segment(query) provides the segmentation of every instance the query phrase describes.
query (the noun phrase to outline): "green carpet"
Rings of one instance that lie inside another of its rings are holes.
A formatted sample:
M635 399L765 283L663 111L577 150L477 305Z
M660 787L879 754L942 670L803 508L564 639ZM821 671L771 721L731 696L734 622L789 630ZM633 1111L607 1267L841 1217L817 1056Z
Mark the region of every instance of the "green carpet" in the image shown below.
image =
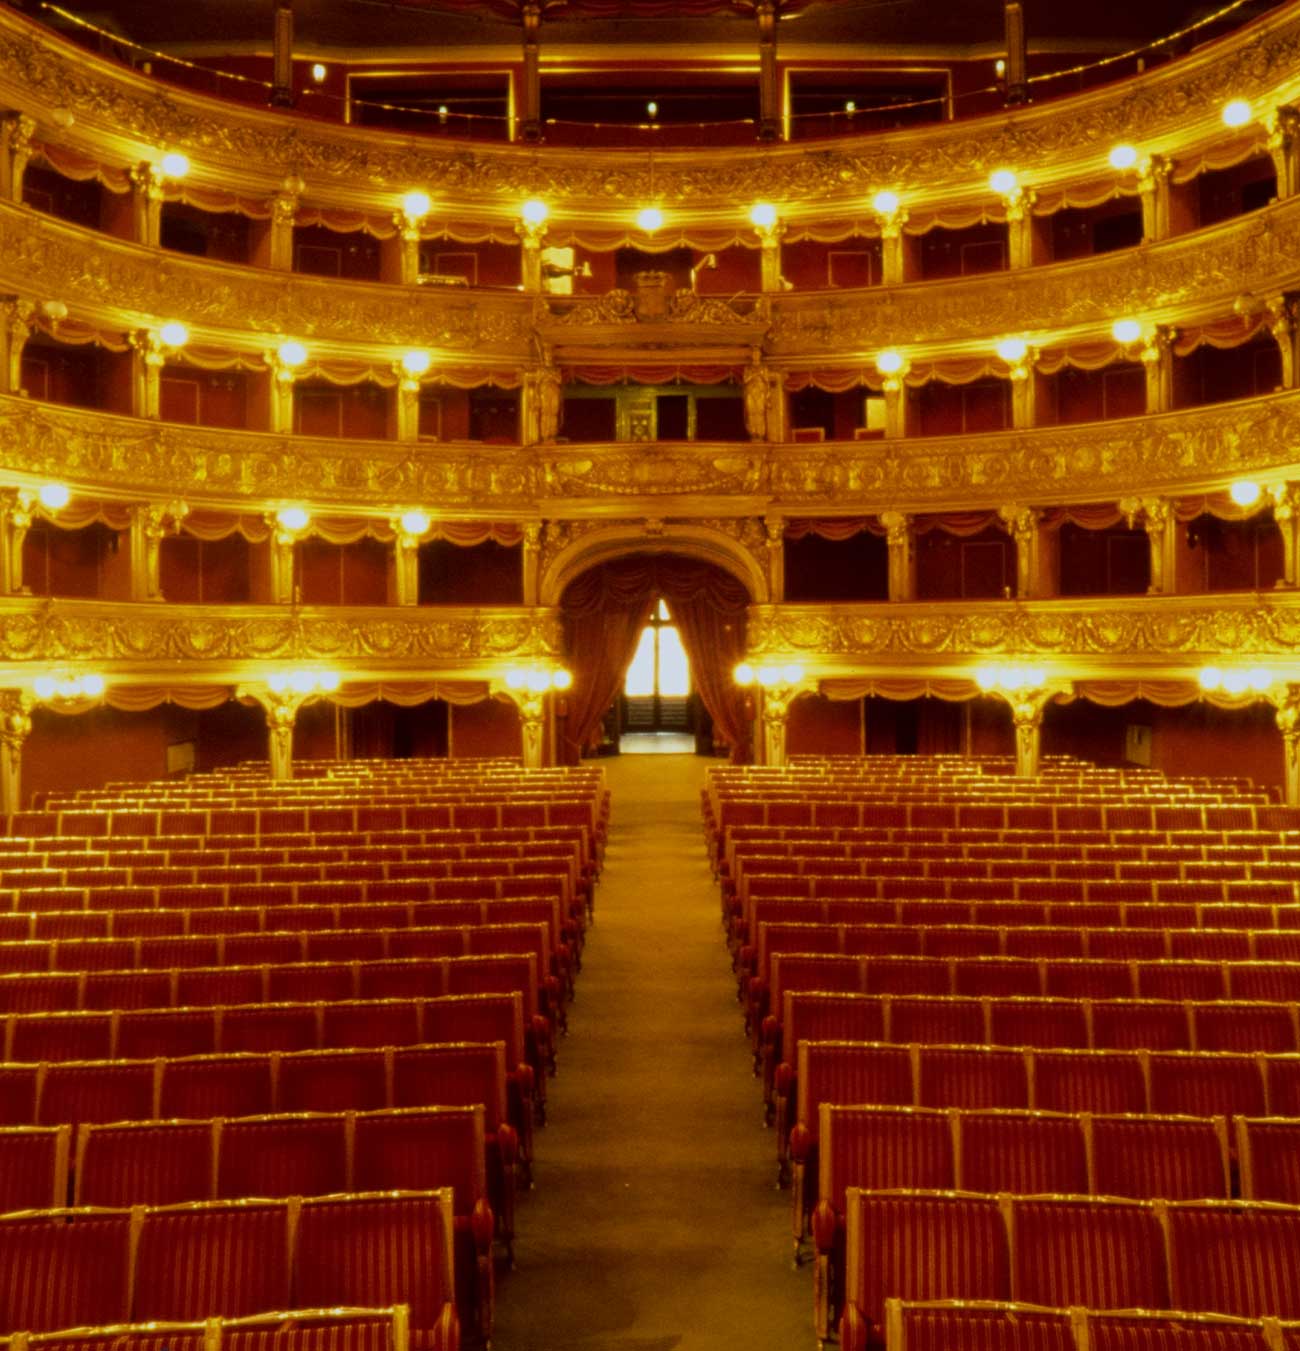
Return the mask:
M699 1351L809 1347L813 1344L811 1271L792 1269L788 1193L775 1189L775 1139L762 1123L761 1091L750 1061L702 835L698 796L708 761L688 756L632 756L608 762L613 812L607 856L566 1039L559 1046L559 1074L550 1089L549 1123L537 1138L536 1191L520 1199L516 1269L499 1280L495 1351Z

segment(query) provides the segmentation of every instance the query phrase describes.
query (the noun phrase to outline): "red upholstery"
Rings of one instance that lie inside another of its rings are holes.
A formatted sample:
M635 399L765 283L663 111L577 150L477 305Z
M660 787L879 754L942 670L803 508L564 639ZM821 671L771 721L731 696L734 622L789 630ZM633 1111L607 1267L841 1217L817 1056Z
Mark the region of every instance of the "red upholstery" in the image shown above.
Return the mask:
M1118 1202L1108 1203L1076 1199L1016 1198L1011 1208L1012 1289L1015 1300L1060 1307L1080 1305L1097 1308L1169 1308L1163 1237L1156 1216L1148 1206Z
M1081 1193L1089 1190L1084 1138L1076 1119L1013 1112L964 1115L960 1119L960 1173L956 1184L965 1190L978 1192L1059 1193Z
M1230 1183L1225 1133L1221 1123L1193 1119L1101 1116L1092 1121L1093 1190L1102 1195L1180 1199L1228 1196Z
M1293 1120L1253 1120L1239 1118L1237 1122L1239 1145L1238 1153L1242 1163L1242 1194L1250 1199L1283 1202L1300 1206L1300 1123Z
M290 1293L287 1218L285 1207L272 1204L239 1203L146 1212L137 1249L133 1315L139 1320L194 1319L213 1315L236 1316L292 1307ZM315 1307L331 1307L329 1300L319 1300ZM339 1299L334 1304L365 1302Z
M163 1074L160 1095L160 1117L199 1119L224 1115L247 1116L272 1112L274 1106L270 1060L264 1058L232 1056L213 1056L167 1063Z
M1029 1103L1027 1071L1024 1057L1019 1052L973 1047L926 1047L921 1054L918 1085L918 1104L926 1106L950 1106L970 1108L1006 1108L1027 1107Z
M152 1118L155 1087L155 1067L147 1062L90 1062L48 1065L42 1078L38 1108L38 1119L41 1124L120 1121Z
M301 1053L282 1057L279 1067L276 1107L281 1112L311 1111L376 1110L388 1105L387 1072L384 1054L380 1052L326 1050Z
M67 1217L59 1212L28 1217L0 1218L0 1334L23 1330L45 1330L122 1322L128 1317L128 1243L130 1223L128 1215Z
M0 1129L0 1213L62 1205L66 1202L69 1141L67 1128L20 1127Z
M1258 1061L1254 1057L1227 1055L1180 1056L1175 1054L1153 1054L1149 1061L1150 1108L1154 1112L1207 1116L1240 1114L1253 1116L1265 1114L1263 1079Z
M216 1195L227 1198L323 1195L348 1191L347 1145L343 1118L339 1116L307 1117L277 1116L227 1121L222 1130Z
M1248 1317L1272 1316L1293 1319L1300 1317L1300 1209L1269 1206L1265 1203L1222 1202L1216 1205L1192 1202L1170 1205L1167 1222L1172 1295L1176 1306Z
M127 1123L82 1126L80 1134L76 1176L76 1204L120 1207L135 1204L164 1205L212 1198L212 1130L208 1122L170 1122L155 1124Z
M1014 1351L1076 1351L1068 1315L967 1308L954 1305L947 1307L903 1307L891 1323L891 1351Z

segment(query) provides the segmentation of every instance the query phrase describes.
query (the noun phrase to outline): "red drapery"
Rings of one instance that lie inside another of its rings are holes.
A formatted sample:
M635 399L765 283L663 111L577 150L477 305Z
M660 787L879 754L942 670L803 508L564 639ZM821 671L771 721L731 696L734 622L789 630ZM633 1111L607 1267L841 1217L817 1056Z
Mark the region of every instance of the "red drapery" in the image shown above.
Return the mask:
M721 738L733 747L733 757L743 753L748 741L742 694L735 685L731 673L744 654L747 593L741 582L707 563L676 556L631 555L593 568L568 586L561 601L569 663L574 675L564 740L565 760L574 761L591 741L604 713L617 693L656 599L664 597L679 629L696 688Z

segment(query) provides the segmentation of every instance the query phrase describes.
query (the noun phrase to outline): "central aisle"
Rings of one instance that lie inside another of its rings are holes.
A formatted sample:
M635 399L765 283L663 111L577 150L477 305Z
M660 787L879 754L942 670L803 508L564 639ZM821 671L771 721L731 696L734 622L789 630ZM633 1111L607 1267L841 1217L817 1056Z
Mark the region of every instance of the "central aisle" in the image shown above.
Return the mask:
M607 763L614 808L605 866L556 1079L550 1088L550 1122L537 1138L537 1190L521 1199L517 1223L518 1269L499 1281L495 1351L709 1351L800 1347L813 1343L811 1273L792 1269L788 1193L776 1190L774 1135L762 1127L761 1089L753 1077L702 833L699 794L709 761L691 756L635 755Z

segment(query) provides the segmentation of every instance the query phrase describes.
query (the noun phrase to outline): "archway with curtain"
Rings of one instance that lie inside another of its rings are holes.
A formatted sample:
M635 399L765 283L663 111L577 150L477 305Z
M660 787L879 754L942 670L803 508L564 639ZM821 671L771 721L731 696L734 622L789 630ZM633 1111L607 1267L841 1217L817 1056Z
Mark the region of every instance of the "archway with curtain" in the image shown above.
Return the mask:
M677 555L636 553L593 566L567 585L560 602L566 642L567 662L574 675L560 746L562 760L572 763L596 741L604 714L620 690L640 636L658 599L666 600L681 635L697 693L713 721L716 738L730 745L733 760L747 758L750 732L741 691L734 684L732 672L744 655L748 591L734 576L709 563Z

